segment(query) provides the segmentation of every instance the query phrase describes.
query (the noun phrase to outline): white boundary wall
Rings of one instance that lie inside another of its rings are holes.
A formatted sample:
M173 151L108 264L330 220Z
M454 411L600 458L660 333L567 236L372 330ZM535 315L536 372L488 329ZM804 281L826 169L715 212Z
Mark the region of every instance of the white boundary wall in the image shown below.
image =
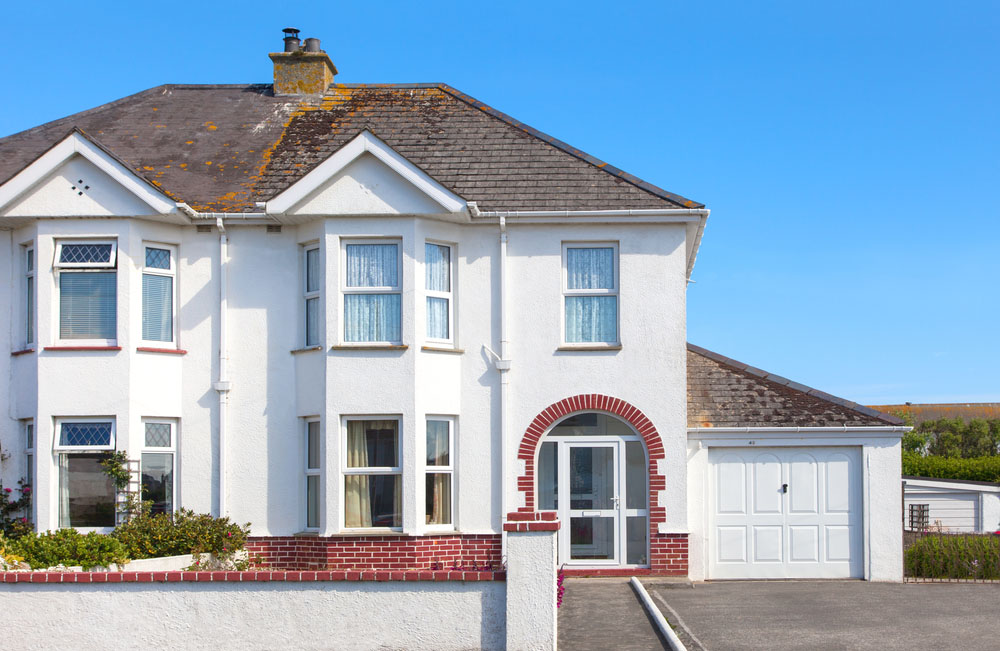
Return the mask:
M501 581L461 582L347 582L206 582L91 584L7 584L0 587L0 611L7 613L2 643L3 648L200 649L378 649L504 649L505 641L506 584Z

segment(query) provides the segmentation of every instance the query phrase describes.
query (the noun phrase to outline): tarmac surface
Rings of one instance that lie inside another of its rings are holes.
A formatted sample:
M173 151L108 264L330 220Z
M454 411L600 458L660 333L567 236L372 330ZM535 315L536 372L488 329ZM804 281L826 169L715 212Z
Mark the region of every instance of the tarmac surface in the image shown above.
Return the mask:
M861 581L738 581L699 583L685 590L657 584L655 579L641 581L662 613L676 630L679 619L707 651L766 649L778 651L808 649L956 649L964 651L979 649L1000 649L1000 584L919 583L903 584L870 583ZM560 618L560 643L563 639L563 622Z
M558 613L558 645L562 651L588 650L658 650L667 648L659 634L654 623L649 619L641 602L626 578L567 578L564 585L566 589L562 605Z

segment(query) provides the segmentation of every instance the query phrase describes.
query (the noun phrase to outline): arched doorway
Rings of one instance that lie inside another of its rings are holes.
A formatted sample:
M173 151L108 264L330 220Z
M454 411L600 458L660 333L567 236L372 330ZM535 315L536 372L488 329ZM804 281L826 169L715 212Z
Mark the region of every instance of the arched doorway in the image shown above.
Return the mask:
M559 539L559 562L570 567L649 567L649 460L643 437L626 421L604 412L591 411L574 413L555 423L540 440L536 462L537 492L535 503L538 511L556 511L563 523Z

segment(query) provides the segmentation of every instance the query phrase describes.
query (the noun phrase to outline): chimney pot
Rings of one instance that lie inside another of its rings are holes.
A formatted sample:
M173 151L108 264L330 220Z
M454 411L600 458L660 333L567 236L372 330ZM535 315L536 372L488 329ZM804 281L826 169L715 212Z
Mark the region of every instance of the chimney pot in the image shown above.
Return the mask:
M300 30L293 28L286 28L282 30L285 35L284 38L284 52L295 52L300 50L300 40L298 35Z
M320 39L316 38L306 38L304 44L304 51L309 52L321 52L320 43Z

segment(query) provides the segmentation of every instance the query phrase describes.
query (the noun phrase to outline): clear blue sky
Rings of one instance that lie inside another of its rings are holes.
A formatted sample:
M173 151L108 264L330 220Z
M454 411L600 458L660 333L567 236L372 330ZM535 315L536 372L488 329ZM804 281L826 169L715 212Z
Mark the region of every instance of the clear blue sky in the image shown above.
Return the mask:
M319 37L341 71L341 82L445 82L513 116L659 186L705 203L712 211L688 295L689 341L840 396L866 403L1000 401L1000 10L998 2L572 2L271 2L74 3L12 3L4 9L0 87L0 135L6 135L163 83L269 82L271 73L267 52L280 49L283 26L299 27L305 36Z

